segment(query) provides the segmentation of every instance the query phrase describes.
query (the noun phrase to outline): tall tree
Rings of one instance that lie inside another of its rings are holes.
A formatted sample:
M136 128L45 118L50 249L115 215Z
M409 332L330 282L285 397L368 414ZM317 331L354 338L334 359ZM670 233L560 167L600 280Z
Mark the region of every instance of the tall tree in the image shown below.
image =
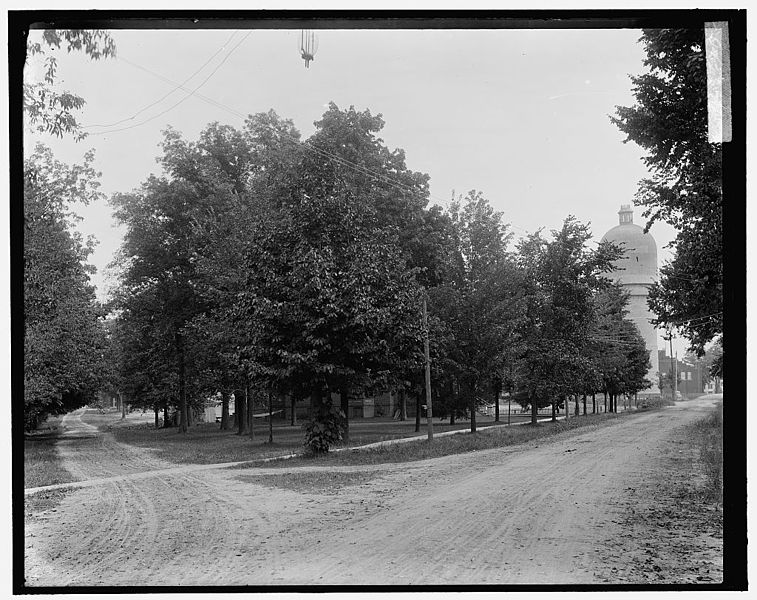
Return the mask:
M83 240L72 228L76 217L72 209L74 203L87 203L100 198L98 176L91 166L93 152L86 153L84 164L71 167L55 160L49 148L39 145L25 163L24 174L24 420L26 428L32 428L48 414L59 414L83 405L93 399L104 379L103 361L105 350L105 333L102 308L97 301L89 277L92 269L85 261L92 250L92 242Z
M640 182L636 200L646 208L644 215L649 218L647 229L657 220L667 221L679 232L674 242L675 254L673 260L660 268L660 280L650 288L649 304L657 316L657 324L663 327L680 329L697 353L702 354L707 343L722 333L723 320L722 209L722 144L708 142L707 99L707 83L703 28L644 30L641 39L647 55L644 63L648 71L632 78L636 103L633 107L618 107L612 122L627 135L626 141L634 141L648 153L644 160L652 175Z
M591 236L588 226L569 216L560 230L553 231L551 240L544 239L539 231L520 242L518 259L522 270L525 310L519 323L521 350L516 378L519 388L529 393L532 409L532 423L536 424L538 407L547 398L553 406L553 417L558 400L578 391L578 382L585 368L584 354L588 341L588 333L595 318L594 291L606 281L601 275L611 269L612 261L621 257L622 249L604 241L595 249L588 249L588 242Z
M486 400L499 396L502 359L512 341L517 282L515 264L507 249L510 236L499 212L495 211L480 192L471 190L462 203L454 200L449 210L459 246L460 262L456 280L432 290L432 312L443 321L447 332L446 339L439 340L445 349L443 365L447 367L446 376L442 381L442 396L453 419L464 406L471 418L471 430L476 431L476 407Z
M186 336L188 332L187 325L202 308L194 287L195 269L193 258L192 221L197 205L197 195L193 187L181 181L171 181L153 176L146 181L139 190L129 194L116 194L112 199L116 217L127 229L117 261L120 265L120 301L116 306L124 311L124 318L133 318L142 323L149 320L153 339L170 352L172 372L176 375L178 402L181 415L180 432L186 432L189 419L187 397L188 369L192 369Z

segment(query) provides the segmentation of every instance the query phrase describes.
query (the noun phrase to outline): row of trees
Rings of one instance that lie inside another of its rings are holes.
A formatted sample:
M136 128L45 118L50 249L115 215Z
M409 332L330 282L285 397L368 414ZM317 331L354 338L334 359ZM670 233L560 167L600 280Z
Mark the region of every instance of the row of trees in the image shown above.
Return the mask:
M85 263L92 249L92 243L74 232L73 223L76 218L72 208L73 203L98 200L97 175L90 166L92 155L87 155L84 165L70 167L55 160L50 149L39 145L25 163L24 184L24 421L26 429L33 429L47 414L61 414L92 401L107 379L104 363L106 340L103 324L104 310L96 300L94 290L89 281L90 269Z
M243 399L256 392L310 400L311 420L307 430L311 446L325 448L344 433L347 400L368 390L391 389L418 397L423 389L422 299L428 299L434 397L441 411L454 417L468 412L475 430L475 406L509 391L536 409L574 394L631 393L644 389L648 358L642 339L625 316L623 292L602 277L622 251L607 243L589 249L590 229L570 216L549 238L537 231L511 249L508 228L480 193L473 191L444 210L428 204L428 177L407 169L402 150L389 151L378 135L384 124L380 115L330 105L310 139L303 141L291 122L271 112L250 116L242 130L211 123L194 143L169 130L163 142L163 177L151 177L137 191L112 198L117 218L128 230L117 262L122 282L113 301L112 335L122 391L133 401L156 409L177 406L183 431L190 421L190 405L218 392L225 401L234 392L241 434L249 423ZM334 391L341 396L341 407L331 404Z
M110 320L93 296L85 261L91 247L72 232L72 202L96 199L97 177L88 164L71 168L56 162L42 147L25 164L25 418L29 427L46 414L65 411L93 400L98 389L123 391L133 403L160 408L179 407L183 429L191 420L190 404L215 393L236 396L240 433L251 422L243 398L278 393L311 400L310 437L315 439L341 434L347 399L368 389L391 388L418 397L423 392L420 305L425 296L431 309L430 330L436 406L451 417L469 413L475 429L475 406L507 390L534 409L572 394L632 393L645 386L646 358L643 343L625 317L623 293L600 278L619 250L608 246L588 251L589 228L571 218L548 239L538 231L511 250L508 229L480 193L472 192L446 210L428 207L427 176L407 170L402 151L390 152L376 135L384 125L380 116L331 106L306 143L291 123L272 112L251 116L242 132L213 123L191 144L172 131L166 133L162 161L166 176L147 180L140 190L113 198L117 216L129 229L120 257L121 285L109 308ZM55 59L46 59L46 83L25 86L25 108L31 123L57 135L80 133L71 112L84 101L46 89L55 81ZM38 54L63 43L96 59L113 55L116 47L105 32L48 31L28 52ZM330 402L333 390L342 396L341 414Z
M48 414L61 414L94 401L99 391L106 388L112 379L106 358L109 346L104 320L106 311L97 300L89 278L92 269L86 262L93 248L93 240L84 240L74 229L77 205L104 200L98 189L99 174L92 169L93 152L86 153L83 165L70 166L57 161L49 148L39 144L24 162L23 195L23 282L24 354L24 427L33 430ZM80 140L86 136L73 114L86 103L83 98L59 86L55 50L65 48L67 52L81 52L94 60L115 56L115 45L110 35L103 30L60 30L48 29L31 35L27 44L27 60L41 62L44 80L34 81L30 76L31 68L24 71L23 106L26 122L34 131L62 137L69 134Z

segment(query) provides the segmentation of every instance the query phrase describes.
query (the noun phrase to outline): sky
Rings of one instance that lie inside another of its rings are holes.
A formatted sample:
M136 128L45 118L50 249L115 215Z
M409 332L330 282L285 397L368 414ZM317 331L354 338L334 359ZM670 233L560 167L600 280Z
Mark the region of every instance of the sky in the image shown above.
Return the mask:
M87 149L94 148L105 196L136 189L151 173L159 174L161 132L170 126L192 141L213 120L241 128L246 115L273 109L282 117L291 119L306 139L331 100L341 107L381 113L386 124L380 135L389 148L403 148L408 167L430 175L431 204L447 205L452 195L479 189L511 226L516 236L542 228L557 229L569 214L590 223L596 240L617 223L620 204L632 203L639 179L647 176L642 150L632 143L623 144L624 136L609 120L617 105L633 105L630 76L644 71L639 30L319 30L316 58L306 70L299 53L300 30L112 30L118 58L93 61L79 54L57 53L59 85L84 97L87 103L79 118L90 134L83 142L26 133L25 152L40 140L52 147L59 161L79 163ZM106 269L121 241L122 231L115 225L107 201L77 209L83 220L79 228L100 241L91 259L98 271L93 279L102 300L115 282ZM660 265L671 256L665 246L676 234L668 225L655 223L650 231L657 241ZM31 62L25 74L32 79L42 77L39 65ZM640 208L635 209L635 223L645 225Z

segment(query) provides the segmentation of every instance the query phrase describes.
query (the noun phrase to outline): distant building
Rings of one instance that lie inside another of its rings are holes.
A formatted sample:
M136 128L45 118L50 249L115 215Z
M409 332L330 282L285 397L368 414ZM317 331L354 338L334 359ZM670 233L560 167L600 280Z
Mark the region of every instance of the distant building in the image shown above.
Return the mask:
M703 381L705 366L699 362L691 363L684 360L675 360L668 356L664 350L658 352L658 361L660 373L663 377L668 377L674 368L677 374L678 382L677 390L684 396L692 396L699 395L705 392L705 385ZM671 390L663 390L667 393Z
M619 224L608 231L602 239L616 243L626 250L625 258L615 262L615 270L607 276L621 284L629 293L628 318L635 323L645 342L650 355L651 366L646 378L652 383L651 387L640 394L659 394L658 376L659 366L658 362L657 331L650 321L654 316L647 306L648 288L657 280L657 249L656 242L650 233L645 233L642 227L633 223L633 211L630 204L621 205L619 213Z

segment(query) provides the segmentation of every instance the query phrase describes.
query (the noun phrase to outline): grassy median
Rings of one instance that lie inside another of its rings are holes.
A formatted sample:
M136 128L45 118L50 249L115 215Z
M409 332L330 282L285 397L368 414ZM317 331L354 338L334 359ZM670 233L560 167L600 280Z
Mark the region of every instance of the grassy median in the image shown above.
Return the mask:
M535 426L528 424L508 427L501 426L485 429L472 434L468 432L435 438L431 444L426 440L422 440L362 449L346 450L314 456L305 454L285 460L275 460L264 463L251 463L238 466L242 468L249 466L261 467L351 465L363 465L385 463L397 463L422 460L475 451L522 444L537 439L551 437L566 432L582 429L590 429L609 425L633 413L583 415L556 422L542 422Z
M177 428L156 429L151 422L137 422L131 417L122 422L117 416L100 415L95 411L90 411L84 416L86 421L113 435L118 442L147 449L160 459L177 464L208 464L262 459L302 452L304 445L304 433L300 424L292 425L282 420L273 420L273 443L269 443L269 423L257 421L253 438L248 435L239 436L233 429L221 430L218 423L203 423L192 425L186 433L179 433ZM350 440L346 446L357 446L394 439L423 435L425 431L425 419L420 433L416 432L414 420L396 421L386 418L371 419L357 419L350 422ZM434 421L435 432L469 429L470 423L463 419L454 425L441 421ZM479 426L494 425L493 418L479 416ZM513 423L527 420L527 415L512 415ZM506 426L500 421L499 426Z

